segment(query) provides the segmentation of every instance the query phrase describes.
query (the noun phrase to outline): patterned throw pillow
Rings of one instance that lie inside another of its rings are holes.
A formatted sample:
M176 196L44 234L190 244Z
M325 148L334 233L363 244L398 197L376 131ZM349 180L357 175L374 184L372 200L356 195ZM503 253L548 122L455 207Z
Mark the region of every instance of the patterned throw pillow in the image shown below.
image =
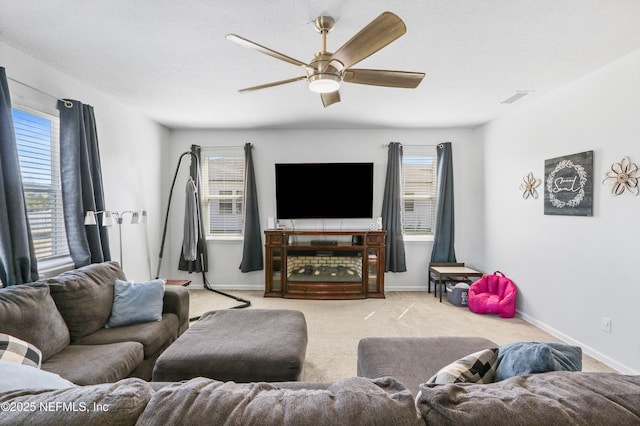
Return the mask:
M492 382L497 365L498 352L498 348L493 348L476 352L454 362L443 368L428 380L426 384L443 384L464 382L482 384Z
M42 355L41 352L38 348L31 344L22 340L4 333L0 333L0 360L40 368Z

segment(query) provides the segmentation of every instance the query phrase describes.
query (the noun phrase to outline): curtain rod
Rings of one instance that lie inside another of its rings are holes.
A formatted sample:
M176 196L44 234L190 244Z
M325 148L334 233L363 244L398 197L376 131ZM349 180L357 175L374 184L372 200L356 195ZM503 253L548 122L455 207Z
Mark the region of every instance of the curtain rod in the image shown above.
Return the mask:
M60 101L63 102L66 107L69 108L73 107L73 103L71 101L63 99L48 93L40 89L34 87L18 80L11 77L7 76L7 79L19 84L25 87L29 88L38 92L45 95Z
M429 144L424 145L408 144L401 144L402 146L407 147L431 147L436 146L441 147L442 144L433 145ZM382 144L382 147L389 147L390 144L388 143L386 144Z

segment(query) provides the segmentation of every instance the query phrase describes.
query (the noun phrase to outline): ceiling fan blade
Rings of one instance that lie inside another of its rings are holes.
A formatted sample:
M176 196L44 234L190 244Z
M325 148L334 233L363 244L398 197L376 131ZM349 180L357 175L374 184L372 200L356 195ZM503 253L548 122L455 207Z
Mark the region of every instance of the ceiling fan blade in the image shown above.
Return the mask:
M346 69L343 75L343 81L352 83L400 88L415 88L420 84L426 73L418 72L397 71L389 70L359 69Z
M325 108L335 103L341 102L340 101L340 96L339 91L335 91L335 92L326 93L322 93L321 96L322 101Z
M359 62L386 46L401 36L406 32L406 27L403 21L396 15L391 12L384 12L372 21L336 51L332 56L330 64L339 71L346 69Z
M242 89L239 90L239 92L243 93L262 89L280 85L307 79L307 77L305 76L302 76L289 79L274 82L246 88Z
M235 34L227 34L225 38L244 47L248 47L275 58L292 64L294 65L313 69L311 66L303 62L266 47L242 37Z

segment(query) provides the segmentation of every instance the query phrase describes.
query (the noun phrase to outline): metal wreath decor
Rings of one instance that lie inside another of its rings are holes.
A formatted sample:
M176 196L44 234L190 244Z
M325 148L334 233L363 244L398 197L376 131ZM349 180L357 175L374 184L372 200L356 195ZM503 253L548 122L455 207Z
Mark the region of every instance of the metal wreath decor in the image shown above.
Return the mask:
M575 207L581 203L585 196L585 188L588 179L588 175L584 167L580 164L575 163L572 161L567 159L559 162L547 178L546 185L549 192L549 198L552 205L559 208L562 208L566 206ZM567 201L563 201L559 199L554 195L553 186L555 177L558 172L567 168L569 168L574 170L579 178L579 188L574 198Z

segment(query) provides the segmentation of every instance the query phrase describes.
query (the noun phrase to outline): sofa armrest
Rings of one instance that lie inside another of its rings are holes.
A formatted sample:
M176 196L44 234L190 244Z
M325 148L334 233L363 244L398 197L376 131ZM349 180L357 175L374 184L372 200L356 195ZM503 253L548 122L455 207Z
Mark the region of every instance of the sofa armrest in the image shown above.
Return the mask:
M187 287L167 285L165 289L163 304L163 313L172 313L178 316L179 321L178 336L180 336L189 326L189 293Z

